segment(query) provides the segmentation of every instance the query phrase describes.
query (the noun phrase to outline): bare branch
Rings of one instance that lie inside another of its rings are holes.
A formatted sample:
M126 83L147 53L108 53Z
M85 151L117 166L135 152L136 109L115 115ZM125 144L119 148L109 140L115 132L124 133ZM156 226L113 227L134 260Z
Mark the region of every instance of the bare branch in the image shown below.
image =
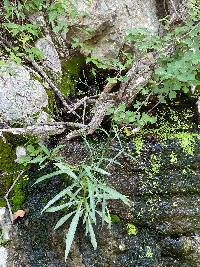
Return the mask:
M51 124L33 125L22 128L8 128L0 129L0 136L4 134L2 133L11 133L15 135L28 134L39 135L44 134L53 135L57 135L63 133L66 129L66 127L82 128L85 127L84 125L80 123L66 122L56 122L58 123Z

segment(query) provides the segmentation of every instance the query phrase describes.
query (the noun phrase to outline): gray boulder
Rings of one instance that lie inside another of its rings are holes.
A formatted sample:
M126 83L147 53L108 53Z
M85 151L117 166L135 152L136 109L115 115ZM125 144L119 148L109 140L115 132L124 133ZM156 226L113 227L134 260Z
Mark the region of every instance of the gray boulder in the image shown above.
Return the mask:
M48 118L47 114L42 110L48 106L48 97L46 92L42 84L37 80L32 79L29 71L23 66L18 65L13 62L11 63L7 63L0 68L0 123L11 123L20 122L29 124L35 122L45 122Z
M154 0L127 0L121 1L115 0L99 1L97 0L89 1L79 0L75 8L78 14L75 19L66 18L66 23L69 27L69 31L65 37L67 41L70 41L77 36L83 44L92 46L92 53L97 57L115 57L119 49L123 47L124 43L124 37L129 30L137 28L147 28L153 32L157 32L159 28L159 22L156 13L156 4ZM83 49L85 53L87 51Z

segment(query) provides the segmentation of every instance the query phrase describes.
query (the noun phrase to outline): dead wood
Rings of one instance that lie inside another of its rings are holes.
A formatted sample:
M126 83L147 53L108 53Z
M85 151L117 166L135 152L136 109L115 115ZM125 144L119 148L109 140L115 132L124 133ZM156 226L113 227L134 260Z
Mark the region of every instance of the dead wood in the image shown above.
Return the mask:
M36 135L58 135L64 132L67 128L67 127L78 128L83 128L84 126L84 125L80 123L66 122L54 122L56 123L48 124L43 124L31 125L26 127L20 128L6 128L0 129L0 136L3 136L4 133L11 133L15 135L29 135L27 134Z

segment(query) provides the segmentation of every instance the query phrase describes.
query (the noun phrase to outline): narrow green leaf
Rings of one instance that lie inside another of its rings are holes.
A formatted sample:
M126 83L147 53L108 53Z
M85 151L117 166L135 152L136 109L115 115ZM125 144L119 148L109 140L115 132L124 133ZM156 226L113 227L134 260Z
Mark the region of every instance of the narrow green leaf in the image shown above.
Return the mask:
M62 171L68 175L72 178L76 180L78 179L77 175L74 173L68 165L61 162L59 163L55 163L55 167L56 166Z
M43 209L42 212L43 212L58 200L64 196L71 191L74 187L74 185L70 186L67 188L63 190L52 199L51 199Z
M97 248L97 243L95 235L92 224L91 223L90 218L88 218L88 225L91 241L92 245L95 251Z
M128 198L124 195L120 193L114 189L110 187L103 186L103 187L105 191L108 195L107 195L106 199L118 199L125 203L125 204L130 206L130 202Z
M82 202L81 202L78 209L77 209L76 213L71 222L68 232L66 236L66 243L65 256L65 260L67 260L68 255L74 238L77 227L79 220L82 215L83 211L81 210L82 206Z
M75 201L71 201L73 202L68 202L61 205L49 208L48 208L44 211L49 212L55 212L63 209L67 207L69 208L70 207L76 203Z
M94 167L94 170L99 173L103 175L105 175L110 176L111 174L101 168L97 167Z
M111 224L111 220L106 214L104 217L104 221L108 224L110 225ZM99 215L102 219L102 212L101 211L97 211L96 211L98 215L99 213Z
M106 203L105 195L105 191L103 191L103 195L102 208L102 227L104 225L105 217Z
M74 211L62 217L61 218L57 223L54 228L55 231L57 229L62 225L76 212Z
M38 178L34 184L34 185L39 183L45 180L53 177L64 173L63 171L59 170L60 171L56 171L52 173L48 174L45 175L40 177L41 178Z
M94 195L94 186L91 180L87 178L87 183L89 195L90 201L90 210L91 208L90 216L91 216L94 223L96 223L96 219L95 212L96 209Z
M39 144L40 147L44 153L48 156L50 156L50 151L45 145L41 144Z

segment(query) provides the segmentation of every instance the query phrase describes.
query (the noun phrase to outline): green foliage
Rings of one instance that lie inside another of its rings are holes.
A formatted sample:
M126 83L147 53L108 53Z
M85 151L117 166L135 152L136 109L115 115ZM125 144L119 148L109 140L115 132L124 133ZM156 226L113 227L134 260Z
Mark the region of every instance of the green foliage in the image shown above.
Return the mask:
M50 150L44 145L40 143L36 146L35 146L32 144L27 145L26 150L27 150L27 154L23 156L22 156L16 161L20 164L24 164L22 165L26 166L29 164L39 164L40 168L44 168L50 161L55 162L53 161L59 162L62 158L58 156L58 154L61 148L63 148L63 145L58 146L55 148L51 150Z
M142 127L147 124L149 123L151 124L155 123L157 119L155 116L151 116L148 114L144 112L142 113L130 111L126 111L126 107L125 103L121 103L117 108L112 107L109 109L107 114L109 115L113 115L113 122L117 124L122 124L122 123L126 125L126 124L133 125L136 127Z
M97 222L97 218L100 217L102 221L102 225L106 223L111 226L112 219L108 207L108 200L120 200L127 205L130 204L128 198L109 186L104 181L104 177L111 175L106 169L103 169L100 165L102 161L95 162L93 158L90 164L83 163L79 166L73 166L64 161L65 160L56 155L60 148L58 147L51 151L43 145L39 145L39 147L35 148L30 144L27 148L28 154L19 160L19 162L25 165L32 163L37 163L42 167L46 166L46 162L52 161L54 166L53 171L38 178L35 182L35 184L45 181L53 177L60 175L67 177L68 182L66 187L49 201L43 209L42 212L51 212L62 211L67 214L62 216L55 226L55 229L59 228L67 221L71 220L70 226L66 236L66 245L65 258L67 259L77 228L79 222L81 221L85 227L86 235L89 235L92 244L95 250L97 247L97 243L95 235L94 226Z
M39 11L44 11L47 15L48 21L52 28L52 31L56 33L61 32L65 34L68 32L68 28L66 22L64 18L67 16L72 19L76 18L77 14L75 2L68 0L61 0L53 1L41 0L13 1L3 0L2 14L2 19L3 21L0 25L0 30L10 37L11 37L14 42L12 47L9 47L10 51L9 52L11 60L13 60L19 64L21 63L21 59L26 55L32 59L30 60L41 60L43 56L40 50L34 47L34 41L42 35L42 31L41 27L34 22L29 19L29 14ZM16 49L18 50L16 53Z
M126 109L126 107L124 103L116 107L114 105L107 114L112 115L113 123L118 124L135 125L133 126L141 128L148 124L154 124L156 121L156 117L151 115L150 100L152 99L157 100L157 105L172 101L180 94L192 95L190 89L196 89L196 91L193 97L197 97L199 93L197 89L200 83L198 74L200 69L200 25L197 19L199 17L200 13L199 9L195 1L190 1L189 18L180 26L175 27L172 29L166 24L165 29L165 33L162 37L150 32L146 29L137 29L131 30L125 40L125 42L131 46L133 46L136 52L136 59L141 57L145 60L150 61L154 64L154 56L157 55L158 61L156 65L152 79L147 86L140 88L139 96L143 101L136 99L131 108L131 111ZM117 76L116 78L107 78L110 83L115 84L121 79ZM98 66L96 61L92 61ZM121 71L119 71L120 77L121 75ZM117 66L120 66L119 61Z
M200 54L199 50L200 46L200 39L199 35L200 31L200 26L190 19L183 26L175 27L173 31L166 31L166 34L162 37L150 33L146 30L141 31L139 30L134 30L129 35L127 40L134 40L134 45L143 55L152 56L148 52L150 48L155 53L159 53L159 64L155 71L155 73L152 84L149 87L149 91L157 94L159 99L162 103L165 102L166 97L172 99L176 98L177 93L180 92L188 93L191 86L192 85L196 86L200 84L199 80L196 77L200 67ZM166 48L168 45L168 51L170 47L174 46L175 51L173 52L174 56L172 58ZM172 44L171 40L175 40Z

